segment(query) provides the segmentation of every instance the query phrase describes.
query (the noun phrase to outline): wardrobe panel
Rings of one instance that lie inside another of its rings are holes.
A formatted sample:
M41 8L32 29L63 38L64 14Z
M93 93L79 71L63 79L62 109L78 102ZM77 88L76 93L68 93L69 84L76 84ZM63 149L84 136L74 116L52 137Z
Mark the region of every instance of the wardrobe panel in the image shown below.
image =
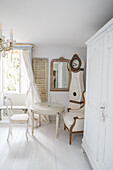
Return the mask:
M110 170L112 170L113 168L113 159L111 159L113 154L113 31L112 31L108 33L105 38L107 39L105 47L104 51L105 50L106 57L107 57L109 61L109 65L107 70L108 74L108 80L107 85L108 83L107 94L108 94L107 97L107 107L106 107L104 116L105 118L104 125L105 123L105 142L103 150L104 150L104 157L103 162L106 168Z
M113 153L113 19L112 19L88 41L87 46L87 71L86 98L85 119L85 127L84 132L83 143L82 145L89 159L94 170L112 170L113 168L113 161L112 157Z
M103 39L96 42L90 47L89 52L88 59L87 57L88 63L88 74L87 85L88 99L87 97L88 103L89 103L93 105L95 105L95 106L97 109L100 105L101 89L101 82L102 66L102 55Z
M98 128L99 130L99 113L98 109L97 109L94 107L89 105L87 109L87 114L88 112L87 117L87 122L86 127L87 125L86 129L87 129L85 136L85 139L89 148L89 149L92 153L96 160L98 159L98 139L99 135L98 132L99 134Z

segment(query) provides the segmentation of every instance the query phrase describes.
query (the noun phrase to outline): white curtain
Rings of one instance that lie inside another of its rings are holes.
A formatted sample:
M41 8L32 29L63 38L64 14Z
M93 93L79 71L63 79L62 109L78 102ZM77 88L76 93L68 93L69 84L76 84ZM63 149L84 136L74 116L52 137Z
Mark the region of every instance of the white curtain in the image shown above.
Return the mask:
M26 70L29 78L30 83L29 86L27 93L26 102L27 107L28 105L28 110L30 106L34 103L42 102L41 101L41 99L39 94L36 88L36 85L34 83L34 77L32 69L31 61L30 56L30 50L24 50L23 54L23 58L25 63Z
M33 103L37 103L41 102L41 99L39 94L36 88L36 85L34 83L34 77L32 69L31 61L30 56L30 51L28 50L24 50L23 54L23 58L25 63L25 65L29 79L30 82L28 92L27 90L26 105L28 108L29 114L31 114L31 110L30 107ZM41 120L42 124L49 123L49 118L46 114L45 116L41 116ZM37 124L36 125L37 127Z

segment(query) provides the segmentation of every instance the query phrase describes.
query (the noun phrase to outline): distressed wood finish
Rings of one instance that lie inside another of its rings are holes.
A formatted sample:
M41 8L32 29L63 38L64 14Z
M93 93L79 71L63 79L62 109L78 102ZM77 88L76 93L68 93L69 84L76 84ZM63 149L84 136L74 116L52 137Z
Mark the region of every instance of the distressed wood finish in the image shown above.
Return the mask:
M32 64L34 76L36 86L39 93L41 97L42 102L46 102L48 97L48 59L46 58L33 58L32 60Z

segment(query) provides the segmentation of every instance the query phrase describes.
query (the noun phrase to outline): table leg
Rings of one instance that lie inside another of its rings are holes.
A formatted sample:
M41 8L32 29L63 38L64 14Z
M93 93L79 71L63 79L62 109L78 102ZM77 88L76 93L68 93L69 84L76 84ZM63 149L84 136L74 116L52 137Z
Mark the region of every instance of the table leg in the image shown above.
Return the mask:
M41 126L41 115L39 113L39 126Z
M2 120L1 111L0 109L0 120Z
M59 122L59 118L60 114L58 112L56 115L56 138L58 138L58 134Z
M34 134L34 113L32 111L32 137Z
M59 123L58 127L60 128L60 126L61 114L59 114Z

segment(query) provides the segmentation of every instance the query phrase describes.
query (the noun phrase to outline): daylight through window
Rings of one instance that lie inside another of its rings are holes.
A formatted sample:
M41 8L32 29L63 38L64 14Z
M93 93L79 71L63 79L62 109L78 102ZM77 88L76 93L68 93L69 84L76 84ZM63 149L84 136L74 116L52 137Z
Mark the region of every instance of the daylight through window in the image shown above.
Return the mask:
M27 91L28 87L28 78L24 62L23 58L24 52L24 50L22 49L16 49L12 51L9 51L4 58L3 56L2 58L2 70L3 74L1 75L3 75L2 80L3 78L2 84L3 82L2 86L4 87L2 87L4 92L9 92L7 91L14 92L25 93ZM28 57L27 55L26 57Z

